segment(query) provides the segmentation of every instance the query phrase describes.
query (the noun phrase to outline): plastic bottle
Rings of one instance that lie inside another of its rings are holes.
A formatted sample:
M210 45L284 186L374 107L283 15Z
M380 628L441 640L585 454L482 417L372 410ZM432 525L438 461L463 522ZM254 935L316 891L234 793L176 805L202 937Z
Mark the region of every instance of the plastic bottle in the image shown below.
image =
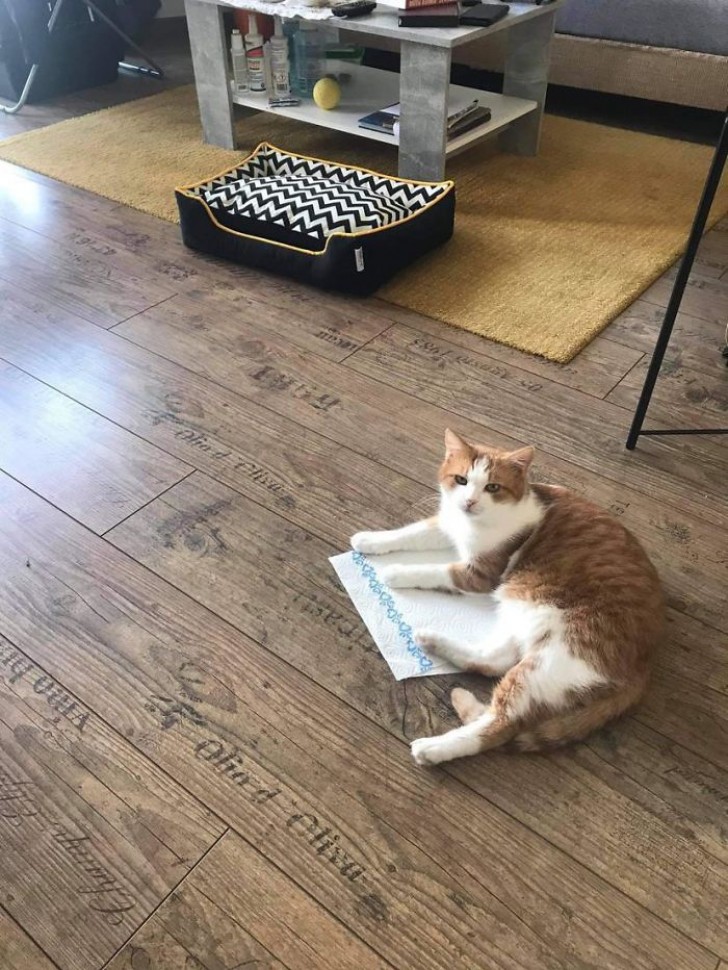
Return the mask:
M272 82L271 53L270 42L266 40L263 45L264 82L265 91L272 97Z
M281 19L276 16L274 33L269 42L272 82L271 97L279 98L290 96L291 92L290 81L290 69L288 49L288 39L284 36Z
M325 63L320 35L314 22L302 20L298 32L294 35L295 65L294 93L301 97L311 97L315 83L325 74Z
M295 19L286 19L283 23L283 32L288 42L289 70L289 76L292 95L295 93L296 63L295 52L295 36L298 31L298 21Z
M247 92L249 88L246 54L243 42L243 38L239 30L235 29L231 35L231 56L233 76L233 90L235 94L241 94Z
M254 92L265 92L265 77L263 43L263 36L258 32L256 14L249 13L249 30L245 37L245 44L249 91Z

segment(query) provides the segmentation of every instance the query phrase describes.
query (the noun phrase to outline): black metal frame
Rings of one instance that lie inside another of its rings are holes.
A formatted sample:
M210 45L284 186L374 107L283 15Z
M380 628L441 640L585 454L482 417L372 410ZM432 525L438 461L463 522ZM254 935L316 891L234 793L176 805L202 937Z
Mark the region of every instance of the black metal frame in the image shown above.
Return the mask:
M727 107L720 135L689 236L685 253L679 267L668 305L626 442L626 449L633 451L640 436L690 435L695 434L728 434L728 428L698 429L643 430L644 420L671 335L689 277L728 155L728 111Z
M100 19L124 41L127 47L131 47L146 61L149 66L132 64L121 61L118 67L158 79L164 78L163 69L150 58L148 54L91 0L81 0L89 10ZM0 105L0 113L12 115L17 114L26 104L40 65L36 63L31 66L30 71L22 92L17 102L11 106ZM65 0L56 0L47 25L48 34L52 33Z

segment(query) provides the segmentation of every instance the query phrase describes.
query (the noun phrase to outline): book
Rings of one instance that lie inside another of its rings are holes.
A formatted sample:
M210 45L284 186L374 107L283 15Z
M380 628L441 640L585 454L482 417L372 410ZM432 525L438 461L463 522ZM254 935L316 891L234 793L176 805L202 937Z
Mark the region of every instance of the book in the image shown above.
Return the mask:
M407 11L424 8L435 9L444 6L452 5L453 0L404 0L403 9Z
M478 109L480 100L476 98L460 107L454 106L449 106L448 111L448 121L447 126L449 130L462 121Z
M509 5L502 3L477 3L479 4L467 8L460 17L460 24L464 26L487 27L491 26L508 14L510 9Z
M491 120L492 113L490 108L485 106L481 106L459 119L448 127L448 140L455 138Z
M382 110L374 112L359 119L358 126L367 129L395 136L395 126L398 122L398 117L389 113L385 110Z
M400 11L398 18L398 23L400 27L418 28L423 27L457 27L460 22L460 9L458 3L450 3L432 7L422 7L418 9Z
M409 0L377 0L379 7L383 9L394 10L399 14L407 13L411 10L432 8L436 10L443 6L448 6L454 3L456 0L412 0L412 4Z
M449 108L447 138L453 138L489 120L491 116L491 109L485 106L480 106L477 99L466 104L455 105ZM360 127L397 137L399 129L400 103L396 103L361 118L358 123Z

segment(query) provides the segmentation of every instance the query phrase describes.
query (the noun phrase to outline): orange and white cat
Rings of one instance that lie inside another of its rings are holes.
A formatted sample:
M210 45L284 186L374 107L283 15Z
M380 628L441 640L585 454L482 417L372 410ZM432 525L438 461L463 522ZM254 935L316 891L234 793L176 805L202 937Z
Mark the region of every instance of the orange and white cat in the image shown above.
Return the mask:
M456 688L451 699L463 726L436 737L416 739L410 747L417 764L431 765L480 752L510 742L522 750L537 750L582 738L635 704L646 689L651 655L661 636L664 623L663 597L657 573L637 540L611 515L564 488L530 483L528 473L534 452L530 447L511 452L470 444L448 429L446 433L446 456L440 470L441 506L437 517L390 531L357 533L351 540L354 550L373 555L405 550L456 549L458 560L448 565L398 565L382 569L381 578L392 588L444 589L464 593L492 593L498 605L496 625L487 642L463 643L424 630L414 633L421 645L463 669L501 678L488 703L481 703L471 692Z

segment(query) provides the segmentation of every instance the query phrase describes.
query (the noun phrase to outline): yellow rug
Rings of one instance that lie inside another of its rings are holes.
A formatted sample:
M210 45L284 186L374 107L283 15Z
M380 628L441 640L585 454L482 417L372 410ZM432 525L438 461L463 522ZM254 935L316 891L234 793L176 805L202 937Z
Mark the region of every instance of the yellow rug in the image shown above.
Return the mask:
M703 146L547 116L539 158L521 158L494 153L488 143L452 159L447 172L457 182L457 219L454 240L396 278L378 294L389 301L503 343L563 363L571 359L678 257L682 249L713 151ZM173 187L196 181L233 164L239 154L202 144L195 91L187 86L0 141L0 158L172 221L177 218ZM238 126L241 150L266 140L290 150L396 172L395 150L364 140L262 113L243 118ZM728 185L725 180L713 214L715 220L728 210Z

